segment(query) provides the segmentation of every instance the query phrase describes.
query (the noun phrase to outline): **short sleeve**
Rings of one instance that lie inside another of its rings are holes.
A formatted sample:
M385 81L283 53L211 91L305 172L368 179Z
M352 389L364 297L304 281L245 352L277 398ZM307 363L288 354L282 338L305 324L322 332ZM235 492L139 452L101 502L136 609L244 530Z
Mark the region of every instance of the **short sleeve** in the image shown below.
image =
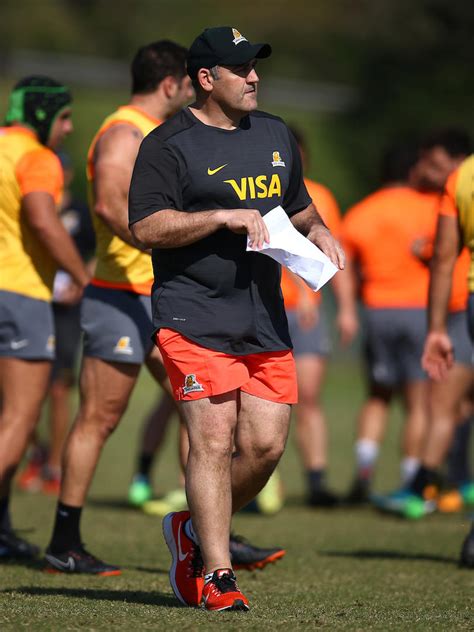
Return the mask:
M303 170L300 152L296 141L291 131L287 129L290 141L292 164L290 176L289 185L285 193L283 201L283 206L287 214L291 216L308 207L311 203L311 199L306 188L303 177Z
M131 181L129 196L129 224L131 225L158 211L165 209L175 209L180 210L182 206L182 193L180 184L179 161L174 150L167 144L149 135L142 142L135 164Z
M459 170L457 169L448 178L441 200L439 210L439 214L445 216L458 217L458 211L456 203L456 188Z
M16 168L16 175L22 197L33 192L44 192L49 193L58 205L61 197L63 186L63 171L58 157L50 150L44 147L36 149L24 155L20 160Z

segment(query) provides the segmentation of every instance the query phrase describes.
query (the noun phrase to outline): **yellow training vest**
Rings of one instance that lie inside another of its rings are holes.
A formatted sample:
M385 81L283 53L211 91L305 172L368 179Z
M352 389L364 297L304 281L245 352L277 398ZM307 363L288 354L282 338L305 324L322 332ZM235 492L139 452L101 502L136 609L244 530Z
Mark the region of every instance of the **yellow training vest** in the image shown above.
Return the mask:
M474 154L463 162L460 166L456 180L455 199L459 215L459 219L465 245L469 248L471 255L471 263L468 277L469 291L474 293Z
M42 192L50 193L58 206L62 192L63 180L62 169L58 158L53 152L38 141L35 133L25 128L12 126L0 128L0 290L10 291L36 299L50 301L52 296L52 289L57 265L23 215L21 210L23 197L29 193Z
M94 153L97 142L106 131L114 125L126 123L135 126L145 136L158 126L161 122L133 106L122 106L104 120L89 148L87 166L87 175L89 186L89 197L93 223L96 234L96 249L97 265L92 283L98 286L129 290L142 294L150 294L153 281L153 274L150 256L126 243L111 231L109 227L93 212L94 204L93 184L94 178Z

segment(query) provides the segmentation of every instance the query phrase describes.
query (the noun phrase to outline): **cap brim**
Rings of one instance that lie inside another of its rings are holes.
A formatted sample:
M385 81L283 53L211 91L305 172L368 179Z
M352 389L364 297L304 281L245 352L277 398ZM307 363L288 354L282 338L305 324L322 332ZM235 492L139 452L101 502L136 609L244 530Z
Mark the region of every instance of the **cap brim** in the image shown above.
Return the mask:
M243 47L237 47L234 53L219 62L219 65L224 65L235 66L247 63L256 58L261 59L269 57L273 51L269 44L261 43L259 44L253 44Z

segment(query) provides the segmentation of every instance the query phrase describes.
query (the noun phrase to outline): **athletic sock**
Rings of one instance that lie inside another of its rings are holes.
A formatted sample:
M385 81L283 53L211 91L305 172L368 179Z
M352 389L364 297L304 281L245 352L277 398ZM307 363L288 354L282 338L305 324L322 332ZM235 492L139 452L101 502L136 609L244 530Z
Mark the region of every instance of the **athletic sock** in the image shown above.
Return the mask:
M137 473L149 479L151 468L153 463L154 455L151 454L141 453L138 460L138 471Z
M372 478L375 465L379 452L379 447L378 443L370 439L361 439L356 441L355 445L357 469L357 478L368 482Z
M81 545L80 527L79 529L82 507L74 507L58 502L53 533L49 548L53 554L60 554L70 549L75 548Z
M323 485L324 480L325 476L325 469L317 469L307 470L307 478L309 489L311 494L316 493L320 490Z
M417 472L410 485L410 490L415 494L419 496L423 496L423 492L426 487L430 485L436 485L439 480L436 470L431 469L424 466L420 466Z
M9 495L0 499L0 531L11 531L11 526L9 510Z
M420 459L413 457L406 457L401 460L400 466L401 486L404 488L409 486L413 480L419 469L420 465Z
M191 518L186 521L184 528L185 533L189 539L190 539L196 544L198 544L198 540L197 536L194 531Z

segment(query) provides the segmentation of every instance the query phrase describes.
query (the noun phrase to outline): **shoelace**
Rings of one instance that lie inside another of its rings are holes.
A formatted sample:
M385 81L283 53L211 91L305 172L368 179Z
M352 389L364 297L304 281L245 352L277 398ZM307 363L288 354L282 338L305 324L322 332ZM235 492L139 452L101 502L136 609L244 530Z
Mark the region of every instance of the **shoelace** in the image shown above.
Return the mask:
M232 574L227 573L213 579L212 578L212 582L219 591L221 593L233 592L238 590L236 583L236 577Z
M199 546L195 545L193 549L192 555L190 556L191 576L195 578L199 578L203 577L204 569L204 563L201 554Z

